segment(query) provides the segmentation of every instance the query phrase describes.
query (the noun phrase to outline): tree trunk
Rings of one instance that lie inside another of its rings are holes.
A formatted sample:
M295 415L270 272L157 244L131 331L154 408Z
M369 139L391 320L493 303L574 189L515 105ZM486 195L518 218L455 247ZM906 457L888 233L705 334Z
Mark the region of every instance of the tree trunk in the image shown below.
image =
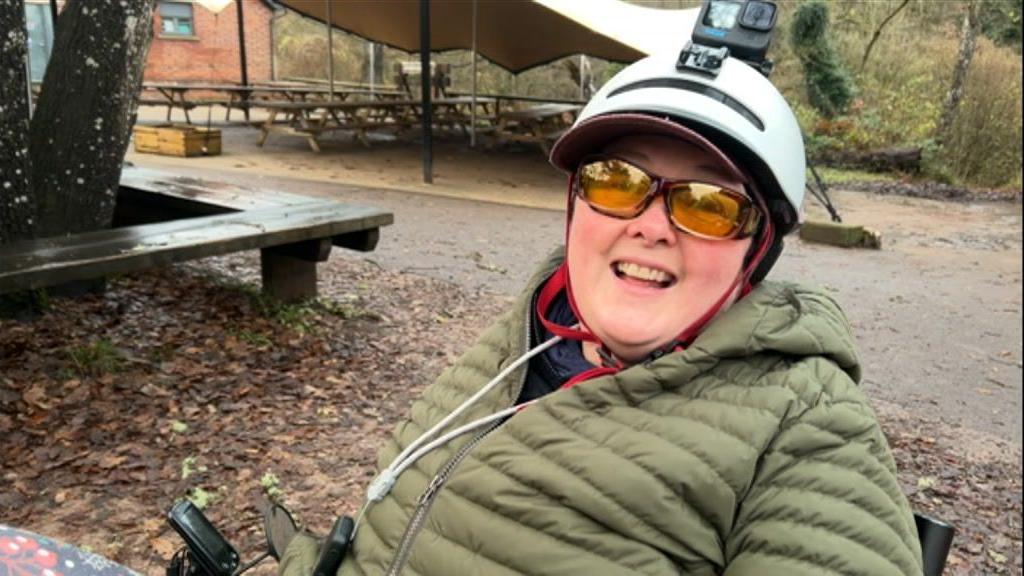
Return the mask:
M0 30L7 31L0 38L0 244L31 237L35 210L34 198L31 189L31 173L28 149L29 107L26 63L27 39L25 23L25 8L20 0L0 0Z
M940 145L944 141L950 130L956 117L957 110L962 99L969 68L974 55L976 39L978 29L977 6L972 0L967 5L962 27L961 40L951 86L947 93L937 132L937 140Z
M866 151L848 150L823 151L813 156L812 160L816 163L832 166L881 172L918 173L921 167L922 148L894 148L888 149Z
M32 181L38 207L36 237L47 237L109 227L112 220L122 163L134 121L138 95L151 37L154 0L121 0L117 2L97 2L93 0L68 0L60 18L51 59L47 68L37 108L31 124L29 151L33 168Z

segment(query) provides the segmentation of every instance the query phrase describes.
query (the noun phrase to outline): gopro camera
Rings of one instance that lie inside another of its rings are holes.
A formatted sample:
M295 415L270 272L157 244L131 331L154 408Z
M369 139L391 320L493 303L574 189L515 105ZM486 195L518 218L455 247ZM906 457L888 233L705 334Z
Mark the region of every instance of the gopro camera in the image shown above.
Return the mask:
M775 2L767 0L707 0L703 4L692 34L692 43L711 48L727 48L731 55L759 66L766 61L766 55L771 42L772 31L776 23L778 11Z
M239 555L231 545L192 502L185 500L174 505L168 514L168 521L186 543L190 555L199 569L198 574L205 576L231 576L239 565Z

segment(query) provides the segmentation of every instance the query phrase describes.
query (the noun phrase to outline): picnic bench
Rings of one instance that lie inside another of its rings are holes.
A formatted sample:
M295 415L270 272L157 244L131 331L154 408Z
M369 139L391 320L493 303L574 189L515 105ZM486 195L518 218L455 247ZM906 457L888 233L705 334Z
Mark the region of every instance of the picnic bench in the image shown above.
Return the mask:
M536 144L541 147L545 154L549 154L551 144L571 127L581 107L577 104L548 103L535 105L524 109L505 111L499 111L496 116L497 122L493 132L497 142L520 142Z
M378 209L348 205L333 201L184 177L128 166L124 167L113 229L25 241L0 246L0 293L45 287L251 249L260 249L263 291L281 300L292 301L317 297L316 264L327 260L333 245L363 251L373 250L379 238L379 228L393 223L393 215Z
M271 133L276 133L304 137L315 152L320 152L319 138L324 133L341 130L350 132L365 145L369 146L368 133L372 131L403 131L419 126L422 112L422 103L418 100L382 100L376 101L266 102L261 105L268 111L268 116L261 125L261 134L256 144L263 146ZM466 97L436 99L432 103L434 125L441 129L456 129L466 133L474 100ZM486 112L492 101L484 98L477 98L474 104Z
M327 86L291 82L287 83L279 82L247 85L210 83L144 82L143 87L144 93L139 101L139 105L154 106L166 106L168 122L174 109L182 109L187 123L191 123L190 111L201 106L223 106L226 110L225 121L229 121L232 109L247 111L261 106L265 102L302 102L318 100L346 100L350 98L364 98L372 100L404 97L405 93L390 88L372 89L342 85L332 90Z

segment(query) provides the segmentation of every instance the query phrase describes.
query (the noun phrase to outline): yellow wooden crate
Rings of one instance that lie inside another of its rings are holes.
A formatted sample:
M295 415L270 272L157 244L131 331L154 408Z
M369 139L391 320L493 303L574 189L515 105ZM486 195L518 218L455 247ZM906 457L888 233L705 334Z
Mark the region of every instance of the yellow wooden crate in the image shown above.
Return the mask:
M135 152L187 157L205 155L219 155L221 151L221 133L219 129L172 125L168 124L151 126L134 126L134 132Z

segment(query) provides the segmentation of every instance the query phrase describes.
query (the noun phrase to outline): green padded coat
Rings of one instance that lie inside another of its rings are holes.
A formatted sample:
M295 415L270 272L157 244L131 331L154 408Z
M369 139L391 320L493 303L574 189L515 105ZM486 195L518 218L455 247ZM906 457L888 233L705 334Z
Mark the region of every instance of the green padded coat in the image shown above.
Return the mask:
M425 456L403 473L387 497L368 508L340 575L395 574L433 576L536 574L593 576L627 574L888 575L921 573L921 554L912 513L898 483L893 458L872 409L856 384L861 374L847 320L830 296L795 285L765 282L714 320L688 349L547 395L491 431L463 436ZM419 398L378 457L380 468L527 349L531 296L560 261L552 258L534 278L511 311L498 321ZM524 382L522 369L460 417L456 426L512 405ZM286 576L308 576L316 559L317 541L301 535L288 547L279 571Z

